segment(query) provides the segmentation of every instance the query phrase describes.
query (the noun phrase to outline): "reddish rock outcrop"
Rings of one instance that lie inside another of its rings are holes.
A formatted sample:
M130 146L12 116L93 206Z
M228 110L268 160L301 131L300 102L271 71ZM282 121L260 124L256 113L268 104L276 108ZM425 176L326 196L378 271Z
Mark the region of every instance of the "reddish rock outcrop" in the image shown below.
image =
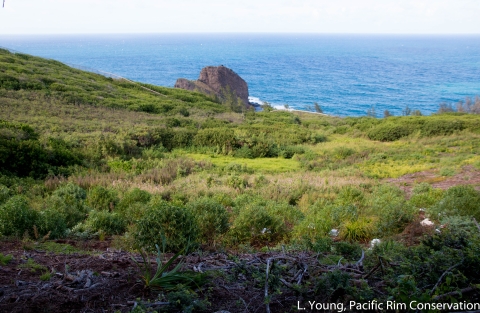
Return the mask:
M225 94L231 92L242 101L245 105L249 106L248 96L249 96L247 83L237 74L232 70L223 66L214 67L216 66L208 66L201 70L199 79L195 81L188 80L180 77L175 84L174 87L188 90L197 91L210 95L215 95L223 100L228 96Z

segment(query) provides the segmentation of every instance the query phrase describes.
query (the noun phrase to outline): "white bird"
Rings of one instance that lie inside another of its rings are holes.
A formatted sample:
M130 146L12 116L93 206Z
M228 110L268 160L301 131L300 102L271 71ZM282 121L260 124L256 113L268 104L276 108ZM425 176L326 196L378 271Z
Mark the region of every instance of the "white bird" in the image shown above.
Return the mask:
M433 222L428 219L430 218L426 218L420 222L421 225L425 227L434 226L434 223Z
M373 239L372 239L370 243L370 249L371 249L375 246L381 243L381 240L377 238Z

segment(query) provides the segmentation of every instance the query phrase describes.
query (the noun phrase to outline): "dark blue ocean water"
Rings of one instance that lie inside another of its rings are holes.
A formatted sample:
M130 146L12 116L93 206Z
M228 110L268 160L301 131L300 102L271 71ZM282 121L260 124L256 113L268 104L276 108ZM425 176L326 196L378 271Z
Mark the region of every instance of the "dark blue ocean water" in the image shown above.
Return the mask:
M224 65L231 68L246 80L249 86L250 95L279 106L286 104L293 108L302 109L316 102L320 104L326 113L344 116L364 115L372 105L379 116L387 109L394 114L400 114L407 104L411 109L419 109L425 114L435 112L441 102L453 103L480 94L480 36L339 35L283 34L146 34L137 35L0 36L0 46L35 55L54 59L71 64L114 73L138 81L165 86L173 86L177 78L197 79L202 67L209 65Z

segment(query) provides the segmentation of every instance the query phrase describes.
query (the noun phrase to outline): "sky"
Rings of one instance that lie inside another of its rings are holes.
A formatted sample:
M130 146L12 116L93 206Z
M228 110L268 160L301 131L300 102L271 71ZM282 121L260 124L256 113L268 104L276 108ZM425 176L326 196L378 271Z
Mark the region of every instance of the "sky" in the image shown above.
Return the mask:
M270 33L335 33L422 34L480 34L480 0L243 0L239 1L215 0L5 0L5 7L0 9L0 35L33 34L149 33L187 33L204 32L249 33L253 32Z

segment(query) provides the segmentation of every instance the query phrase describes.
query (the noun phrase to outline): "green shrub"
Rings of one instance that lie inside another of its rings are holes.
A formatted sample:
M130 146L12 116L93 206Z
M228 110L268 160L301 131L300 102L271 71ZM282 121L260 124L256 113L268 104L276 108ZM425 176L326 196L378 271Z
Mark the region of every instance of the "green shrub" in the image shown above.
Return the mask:
M234 156L238 158L245 158L250 159L254 158L254 154L252 150L246 145L243 146L235 151Z
M85 202L86 196L86 191L73 183L69 183L60 187L52 193L52 196L47 201L47 208L55 211L64 217L67 227L70 228L83 221L86 217L86 215L90 209L87 206Z
M125 194L118 204L117 209L126 219L127 221L132 222L140 218L146 208L147 203L151 200L151 194L146 191L142 190L138 188L134 188L126 193Z
M437 119L430 119L426 120L422 127L421 134L428 137L435 136L442 136L449 135L456 131L459 131L465 129L465 122L458 120L453 120L441 119L435 118Z
M208 128L199 130L195 136L193 141L196 146L203 147L216 147L219 153L227 154L233 150L236 144L235 134L233 130L228 128Z
M12 259L14 259L12 255L11 254L7 255L2 255L4 254L0 253L0 265L3 266L7 265Z
M0 205L6 201L10 196L10 189L7 187L1 184L0 185Z
M109 211L114 209L119 200L116 191L111 189L108 189L102 186L95 186L89 190L87 198L87 204L92 208L98 211Z
M452 216L456 215L474 217L478 220L480 220L480 193L471 186L466 184L465 186L456 186L452 187L445 192L443 198L435 205L431 209L434 217L439 219L445 216Z
M336 159L344 159L354 154L356 152L353 149L345 147L339 147L334 149L333 153Z
M293 232L293 236L296 240L313 245L317 242L327 238L329 233L333 229L334 225L328 213L324 211L317 212L310 212L294 227Z
M154 198L150 203L142 218L139 219L134 235L137 245L150 251L156 251L155 244L161 246L165 240L165 246L166 252L170 252L179 251L191 245L195 245L198 237L198 228L195 220L189 210L180 207L174 206L165 201Z
M383 237L403 231L404 227L414 219L417 211L413 205L405 200L403 192L397 187L386 185L380 185L375 189L370 198L371 200L370 206L371 214L377 217L376 224L377 234Z
M13 123L5 122L0 120L0 172L5 174L25 177L44 178L48 173L58 174L65 170L64 167L81 163L81 156L75 153L61 140L50 138L46 144L39 143L38 136L30 126L19 123Z
M360 218L353 221L346 221L340 229L340 234L342 239L349 242L366 242L373 238L375 230L374 222L370 219L366 218Z
M305 153L305 149L303 147L293 146L285 146L278 148L278 151L277 156L284 157L282 158L288 159L292 158L295 154L300 155L298 154L303 154ZM273 154L272 157L274 156Z
M353 243L340 241L333 244L333 246L335 253L341 255L345 258L349 260L357 260L361 257L362 253L362 247L359 243L355 242L353 242Z
M0 207L0 234L7 236L21 236L26 231L32 231L35 224L37 223L38 213L29 206L27 198L23 196L18 195L10 198Z
M335 204L342 205L354 205L361 206L364 204L365 200L365 196L362 191L354 186L348 185L341 188L337 195L337 197L335 200Z
M172 141L172 146L175 148L179 148L190 147L193 143L196 133L197 135L197 130L195 129L177 129L179 130L175 130L174 135Z
M238 216L234 221L230 230L230 234L234 243L238 244L241 243L249 243L252 245L257 245L274 244L282 239L286 232L285 226L281 218L269 213L266 208L259 206L253 206L251 207L243 208L240 212Z
M125 219L117 213L113 213L105 211L91 211L88 217L85 222L86 228L94 232L102 232L108 235L119 235L124 233L127 227L127 223Z
M440 189L434 189L430 184L426 183L421 183L416 185L415 185L413 189L413 193L409 201L413 205L418 208L428 208L432 206L438 202L441 198L444 192Z
M367 135L371 140L384 141L394 141L407 136L412 133L412 128L406 125L388 124L383 124L378 126L377 126L370 130Z
M188 204L188 206L196 220L200 231L200 239L207 244L212 245L217 237L226 233L229 228L229 214L221 204L210 198L201 198Z
M45 235L49 233L49 238L52 239L62 238L65 237L67 229L67 223L65 214L60 213L57 209L53 208L48 208L40 212L37 224L40 234Z
M283 202L267 201L266 206L268 213L274 216L281 218L287 230L292 230L297 223L304 218L304 215L296 206Z

